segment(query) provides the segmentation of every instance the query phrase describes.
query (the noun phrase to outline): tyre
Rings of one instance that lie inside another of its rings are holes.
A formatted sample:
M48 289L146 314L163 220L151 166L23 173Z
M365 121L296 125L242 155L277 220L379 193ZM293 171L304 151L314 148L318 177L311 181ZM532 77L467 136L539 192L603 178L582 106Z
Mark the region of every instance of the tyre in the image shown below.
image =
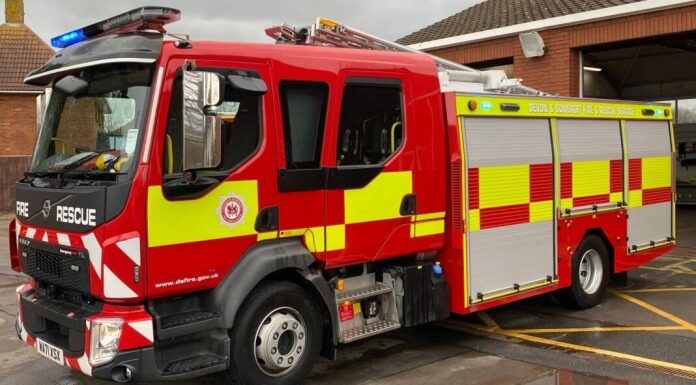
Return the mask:
M609 254L605 244L601 238L595 235L588 235L582 241L573 256L571 267L571 286L561 291L558 296L562 303L572 308L579 309L586 309L591 308L599 304L603 299L609 279Z
M297 384L303 382L309 374L319 355L322 339L322 323L319 309L311 294L293 283L269 281L263 283L252 292L237 314L234 327L230 332L231 348L230 367L227 374L233 383L243 385L276 385Z

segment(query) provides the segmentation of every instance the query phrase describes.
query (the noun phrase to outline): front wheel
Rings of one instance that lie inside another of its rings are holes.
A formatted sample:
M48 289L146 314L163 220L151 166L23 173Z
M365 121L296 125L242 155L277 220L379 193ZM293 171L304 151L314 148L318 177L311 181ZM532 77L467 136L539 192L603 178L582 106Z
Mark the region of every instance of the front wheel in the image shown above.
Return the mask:
M301 383L309 374L319 355L322 338L322 325L319 310L311 295L297 285L287 282L265 282L253 291L239 312L235 322L235 327L230 331L231 343L231 352L229 376L233 383L254 385L259 384L280 385Z
M587 235L580 244L573 256L571 268L571 286L561 291L559 296L562 302L570 307L578 309L587 309L596 306L602 301L608 283L609 275L609 254L605 244L601 238L595 235Z

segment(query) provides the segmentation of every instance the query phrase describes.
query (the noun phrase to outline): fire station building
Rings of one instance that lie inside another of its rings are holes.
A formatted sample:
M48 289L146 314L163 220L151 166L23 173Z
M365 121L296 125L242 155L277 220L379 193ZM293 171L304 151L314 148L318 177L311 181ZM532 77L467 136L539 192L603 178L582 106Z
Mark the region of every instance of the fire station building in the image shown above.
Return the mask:
M487 0L400 39L400 43L479 69L503 69L511 77L522 79L525 85L553 94L586 97L669 102L676 108L675 133L679 154L678 181L681 188L679 202L696 204L696 75L696 0Z

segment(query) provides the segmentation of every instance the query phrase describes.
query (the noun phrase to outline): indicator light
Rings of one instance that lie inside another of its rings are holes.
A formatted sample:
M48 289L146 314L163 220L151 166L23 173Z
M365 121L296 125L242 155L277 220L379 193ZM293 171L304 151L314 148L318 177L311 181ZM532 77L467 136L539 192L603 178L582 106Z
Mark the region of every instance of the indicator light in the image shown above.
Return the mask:
M490 111L492 107L492 103L488 101L485 101L481 103L481 109L484 111Z
M337 281L336 289L341 292L344 291L345 287L345 284L343 279L341 279Z
M477 101L475 100L470 100L468 103L468 107L470 111L475 111L477 109L478 105Z
M664 115L665 117L669 117L671 114L670 110L669 109L665 109L664 111Z

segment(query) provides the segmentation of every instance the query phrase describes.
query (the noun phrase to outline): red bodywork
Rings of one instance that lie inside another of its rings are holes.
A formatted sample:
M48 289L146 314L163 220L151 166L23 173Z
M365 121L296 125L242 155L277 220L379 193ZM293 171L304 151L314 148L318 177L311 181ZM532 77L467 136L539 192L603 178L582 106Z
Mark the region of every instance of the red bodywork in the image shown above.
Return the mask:
M191 49L176 48L171 42L165 42L158 62L150 115L146 127L143 153L124 209L117 217L87 234L63 233L72 247L99 248L100 261L91 270L92 295L109 303L97 317L120 316L130 323L151 320L143 305L144 300L179 295L216 287L246 251L258 242L257 234L166 246L148 247L147 220L148 188L161 186L167 122L175 74L187 60L195 60L198 67L227 67L257 71L269 86L262 100L262 140L259 151L228 176L227 181L255 180L258 184L258 207L278 206L280 213L279 231L345 223L343 190L321 190L305 192L279 192L277 170L286 167L279 90L281 80L321 81L328 84L330 90L321 167L336 167L338 126L343 86L347 77L370 76L395 78L402 81L406 134L402 149L384 165L384 172L408 171L412 173L413 193L418 197L417 214L446 212L444 234L410 237L411 217L345 225L345 249L313 253L322 270L436 250L451 289L451 311L462 315L570 286L570 263L573 251L587 232L602 232L614 250L614 272L619 273L641 265L674 247L668 246L629 255L626 251L627 224L625 210L558 220L558 280L555 284L467 307L464 298L463 220L461 199L464 186L461 176L462 158L454 93L441 93L437 70L433 61L425 55L303 46L194 42ZM19 223L18 235L57 244L65 241L57 231L27 227ZM135 296L115 298L104 293L104 278L117 276ZM141 332L130 335L127 327L120 347L127 349L151 345L153 341ZM125 252L119 243L135 238L139 240L138 259ZM155 286L156 282L204 276L210 279L192 281L183 285ZM10 232L12 267L19 266L12 228ZM141 266L139 284L130 279L135 265ZM87 373L80 363L69 361L70 366ZM30 284L18 289L18 294L31 288ZM96 244L86 244L86 239L93 240Z

